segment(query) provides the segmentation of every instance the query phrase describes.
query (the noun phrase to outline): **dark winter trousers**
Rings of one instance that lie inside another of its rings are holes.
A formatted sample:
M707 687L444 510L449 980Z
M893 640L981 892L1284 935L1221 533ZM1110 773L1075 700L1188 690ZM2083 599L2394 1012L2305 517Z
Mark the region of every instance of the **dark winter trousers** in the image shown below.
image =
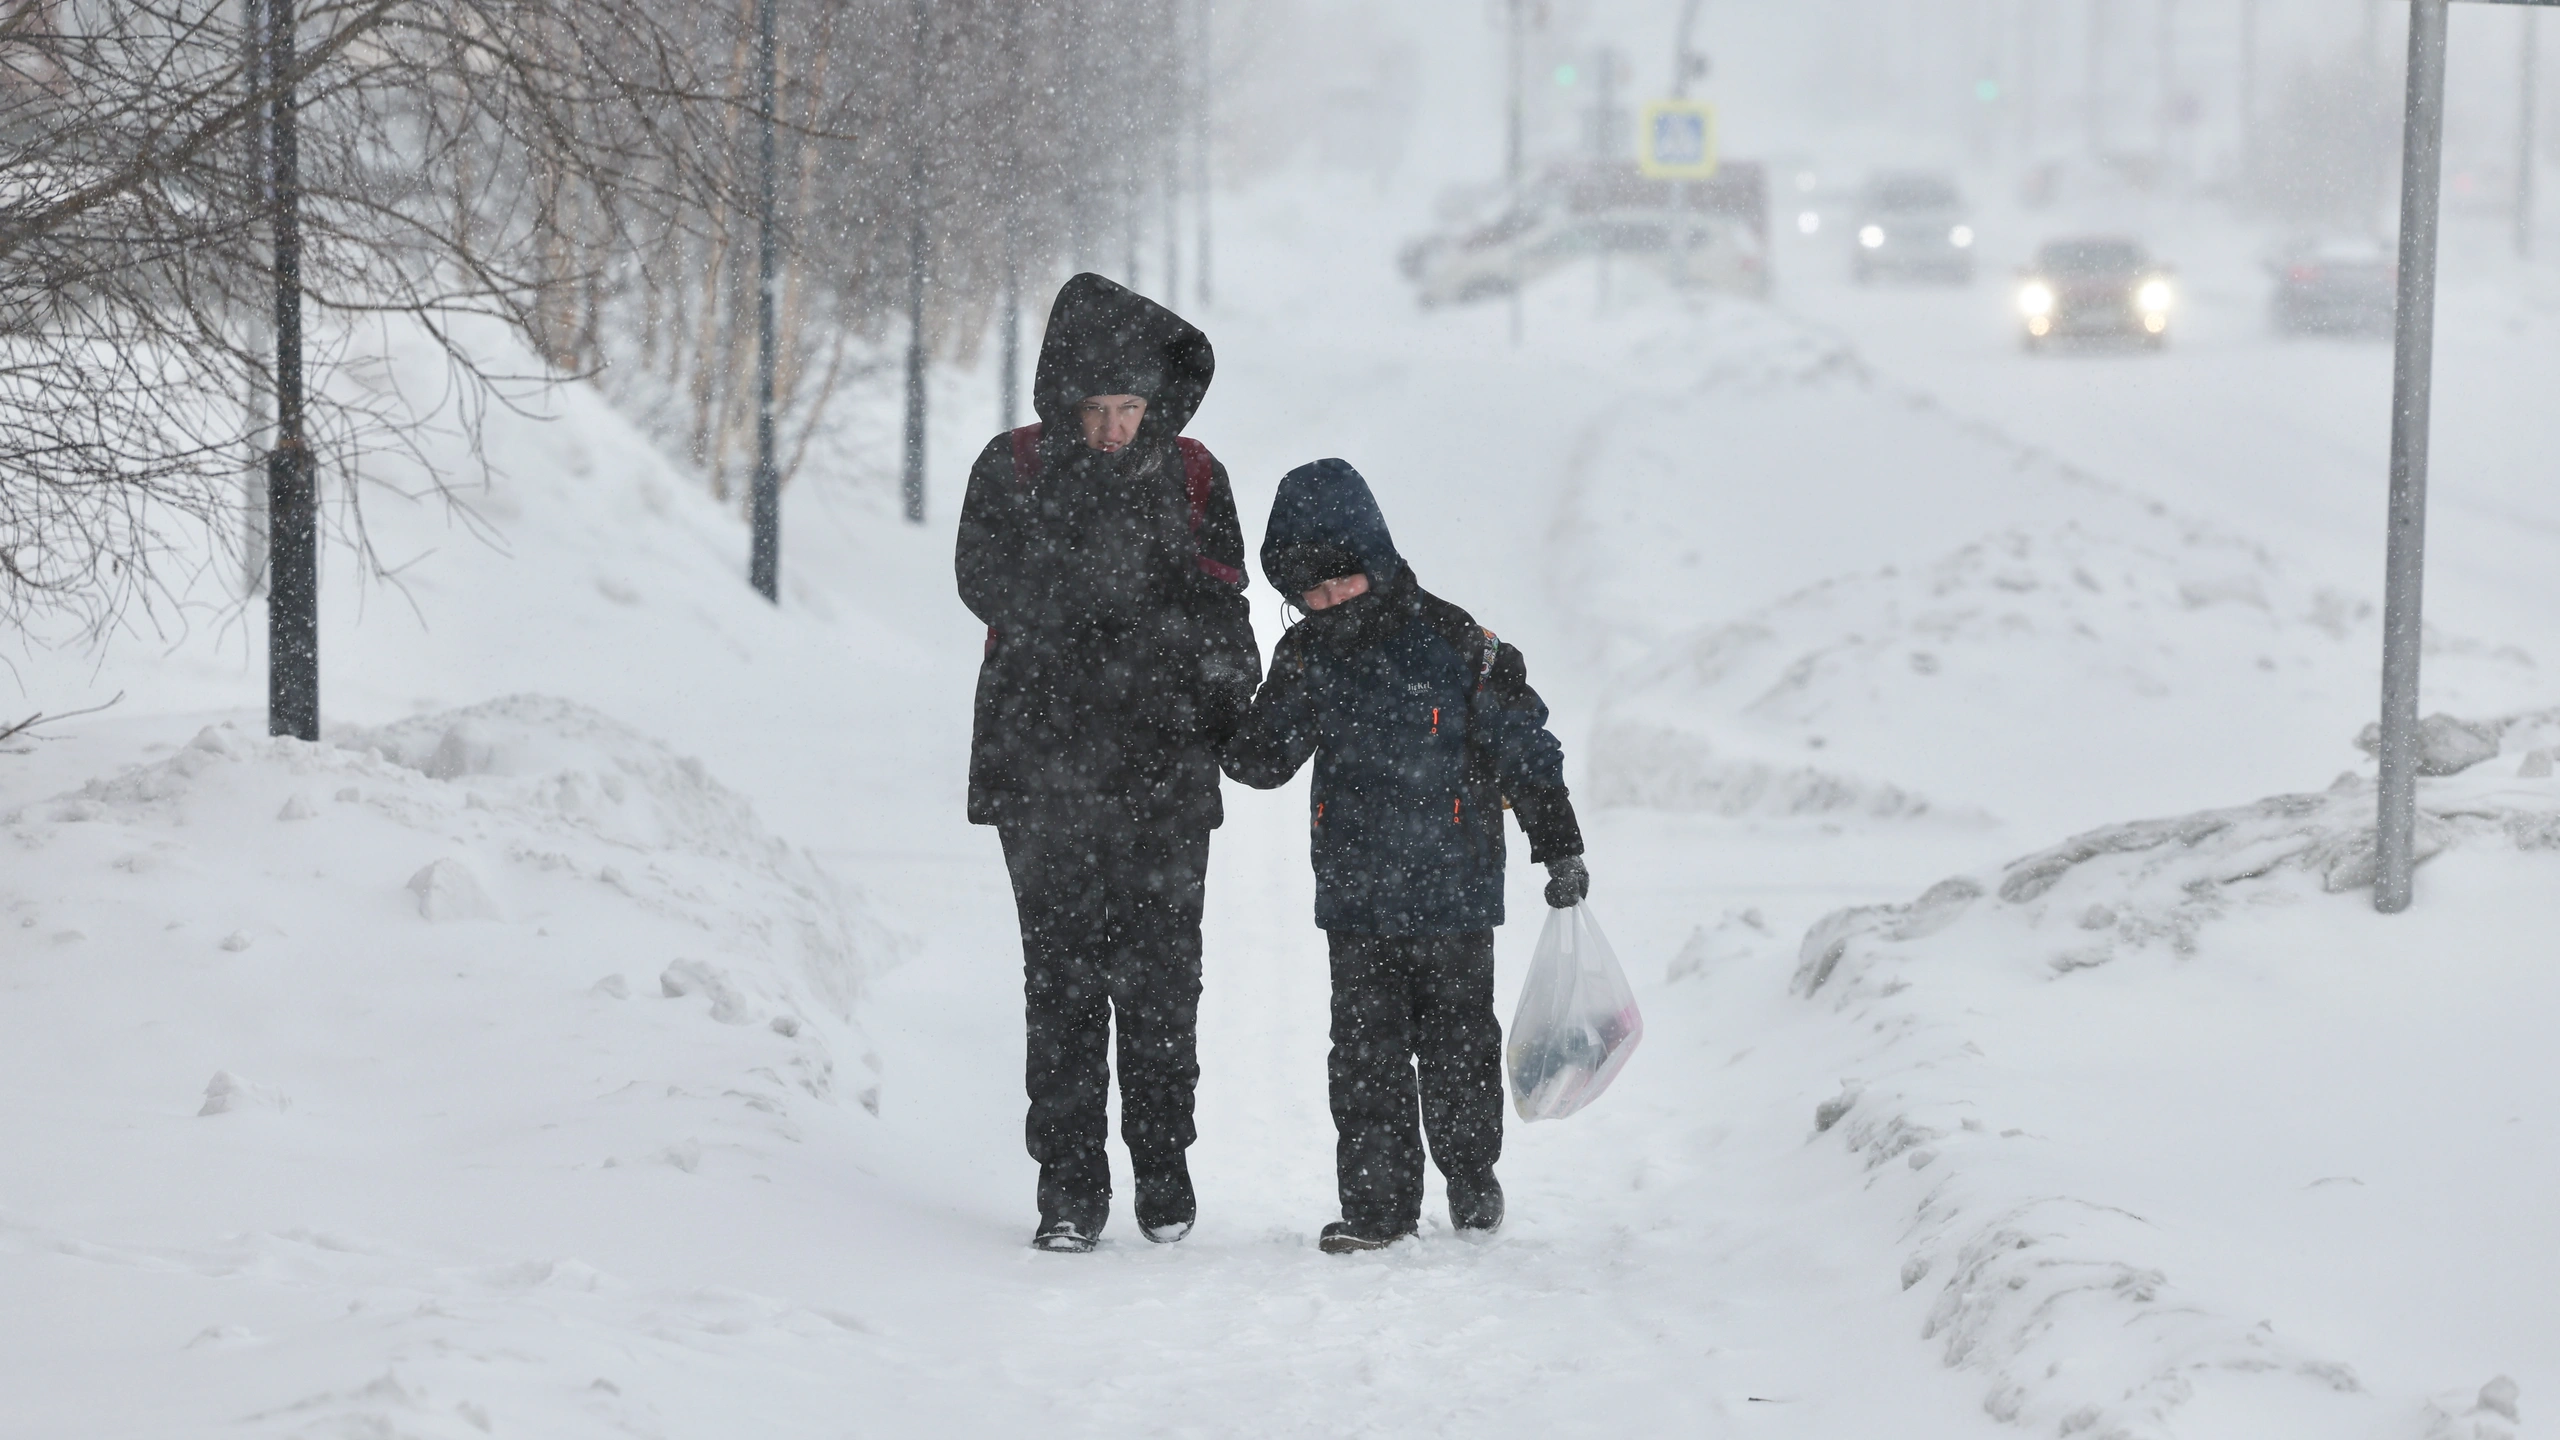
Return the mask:
M1109 1065L1105 1039L1116 1017L1123 1136L1138 1175L1158 1173L1177 1164L1194 1138L1197 1009L1201 986L1201 929L1209 832L1142 827L1126 820L1055 818L1000 827L1024 947L1029 1154L1042 1165L1042 1210L1098 1225L1112 1191L1106 1154Z
M1490 1171L1500 1156L1502 1133L1501 1031L1493 1005L1494 943L1492 930L1450 934L1382 936L1329 931L1332 986L1330 1100L1337 1131L1337 1175L1343 1219L1359 1226L1410 1229L1418 1223L1423 1199L1423 1134L1444 1176L1475 1177Z

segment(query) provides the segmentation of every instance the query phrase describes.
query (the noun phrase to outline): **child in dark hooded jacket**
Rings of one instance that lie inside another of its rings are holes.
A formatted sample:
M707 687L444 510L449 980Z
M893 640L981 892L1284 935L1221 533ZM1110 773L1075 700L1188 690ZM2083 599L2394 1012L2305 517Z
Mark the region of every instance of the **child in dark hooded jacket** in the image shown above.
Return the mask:
M1550 874L1548 903L1570 908L1588 892L1582 840L1562 775L1562 753L1518 651L1418 584L1393 542L1368 482L1344 460L1324 459L1291 471L1281 482L1260 554L1265 577L1307 615L1276 644L1267 677L1221 758L1231 778L1265 790L1286 783L1312 756L1311 850L1317 885L1315 923L1327 932L1333 977L1329 1095L1336 1124L1341 1220L1325 1226L1322 1247L1330 1253L1379 1248L1415 1232L1422 1207L1424 1133L1447 1184L1452 1225L1465 1234L1499 1227L1504 1199L1494 1172L1502 1140L1501 1030L1493 1006L1493 929L1502 923L1506 804Z

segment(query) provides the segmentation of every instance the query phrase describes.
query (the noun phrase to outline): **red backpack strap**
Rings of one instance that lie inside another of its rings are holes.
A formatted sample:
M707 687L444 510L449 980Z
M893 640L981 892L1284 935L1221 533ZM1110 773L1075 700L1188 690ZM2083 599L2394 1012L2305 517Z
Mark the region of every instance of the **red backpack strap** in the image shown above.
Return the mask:
M1026 489L1037 476L1040 466L1038 447L1043 431L1042 424L1035 423L1009 431L1010 445L1018 489ZM983 655L992 656L999 642L999 632L991 625L987 631Z
M1214 483L1213 457L1205 445L1188 437L1178 437L1177 446L1182 459L1189 507L1189 527L1196 535L1205 521Z
M1018 488L1027 488L1036 477L1040 466L1038 447L1043 431L1042 424L1036 423L1017 428L1010 432L1011 447Z
M1214 458L1205 445L1189 437L1178 437L1177 446L1182 458L1188 504L1189 527L1196 538L1205 522L1215 483ZM1242 570L1225 564L1204 552L1197 556L1198 568L1206 575L1224 584L1242 586L1247 582Z

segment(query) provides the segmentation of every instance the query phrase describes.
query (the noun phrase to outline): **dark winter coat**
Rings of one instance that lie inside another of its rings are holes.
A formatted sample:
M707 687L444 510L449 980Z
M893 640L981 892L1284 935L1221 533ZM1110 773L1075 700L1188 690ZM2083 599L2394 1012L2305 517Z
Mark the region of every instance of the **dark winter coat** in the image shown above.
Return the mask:
M1370 576L1372 593L1309 615L1276 644L1268 676L1223 755L1228 775L1257 788L1277 788L1313 755L1316 765L1310 800L1317 925L1325 930L1388 935L1447 933L1491 928L1503 922L1505 798L1540 861L1582 853L1583 844L1563 777L1561 745L1546 727L1547 708L1527 681L1522 653L1478 627L1463 610L1421 589L1397 551L1366 480L1341 460L1323 460L1293 471L1281 483L1262 551L1264 572L1292 600L1319 581L1354 572Z
M1196 532L1177 438L1203 399L1215 366L1207 336L1164 308L1097 275L1071 278L1053 306L1036 373L1033 399L1043 426L1029 483L1020 477L1010 433L991 440L972 468L954 557L960 597L991 630L975 698L968 806L972 823L1002 824L1054 815L1110 817L1203 830L1221 822L1216 752L1248 702L1259 668L1243 587L1243 543L1226 472L1211 459L1211 487ZM1109 455L1083 445L1074 405L1092 394L1143 394L1150 404L1134 442Z

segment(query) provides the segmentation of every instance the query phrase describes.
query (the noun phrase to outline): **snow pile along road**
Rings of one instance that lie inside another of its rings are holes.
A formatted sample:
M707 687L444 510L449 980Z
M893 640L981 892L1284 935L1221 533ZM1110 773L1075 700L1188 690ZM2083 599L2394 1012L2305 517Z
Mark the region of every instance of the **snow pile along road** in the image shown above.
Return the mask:
M1927 1304L1920 1330L1950 1365L1981 1376L1987 1410L2034 1433L2110 1437L2251 1434L2508 1438L2524 1391L2549 1381L2547 1299L2560 1285L2543 1202L2560 1188L2560 1122L2537 1100L2560 1086L2560 1064L2544 1033L2560 995L2548 951L2560 918L2560 797L2544 715L2471 728L2517 742L2455 777L2424 782L2419 903L2401 917L2371 911L2373 787L2349 776L2327 791L2095 830L1996 870L1946 879L1909 904L1849 908L1823 919L1804 938L1793 988L1879 1040L1815 1116L1906 1215L1899 1281Z
M2103 531L2070 521L2044 531L2004 530L1913 569L1889 568L1814 585L1735 623L1700 628L1668 644L1612 690L1591 741L1590 792L1599 802L1740 815L1805 814L1829 817L1990 816L2049 833L2115 814L2186 807L2279 782L2315 785L2358 758L2343 742L2325 752L2302 737L2343 733L2343 717L2369 713L2377 624L2370 606L2330 590L2301 588L2261 549L2123 502L2090 497L2110 513ZM2539 676L2530 656L2430 638L2429 691L2460 704L2515 705Z
M704 1179L749 1180L790 1160L807 1137L868 1126L877 1070L856 1012L884 943L854 902L693 761L577 704L523 695L310 745L211 726L173 753L0 818L10 859L0 890L11 1045L0 1048L0 1123L18 1160L0 1243L0 1348L48 1382L11 1398L11 1420L31 1434L95 1433L83 1416L124 1415L140 1426L254 1416L335 1433L473 1433L532 1409L559 1421L630 1391L636 1417L660 1372L724 1361L681 1340L699 1323L842 1336L837 1326L737 1290L673 1299L610 1269L700 1229Z

